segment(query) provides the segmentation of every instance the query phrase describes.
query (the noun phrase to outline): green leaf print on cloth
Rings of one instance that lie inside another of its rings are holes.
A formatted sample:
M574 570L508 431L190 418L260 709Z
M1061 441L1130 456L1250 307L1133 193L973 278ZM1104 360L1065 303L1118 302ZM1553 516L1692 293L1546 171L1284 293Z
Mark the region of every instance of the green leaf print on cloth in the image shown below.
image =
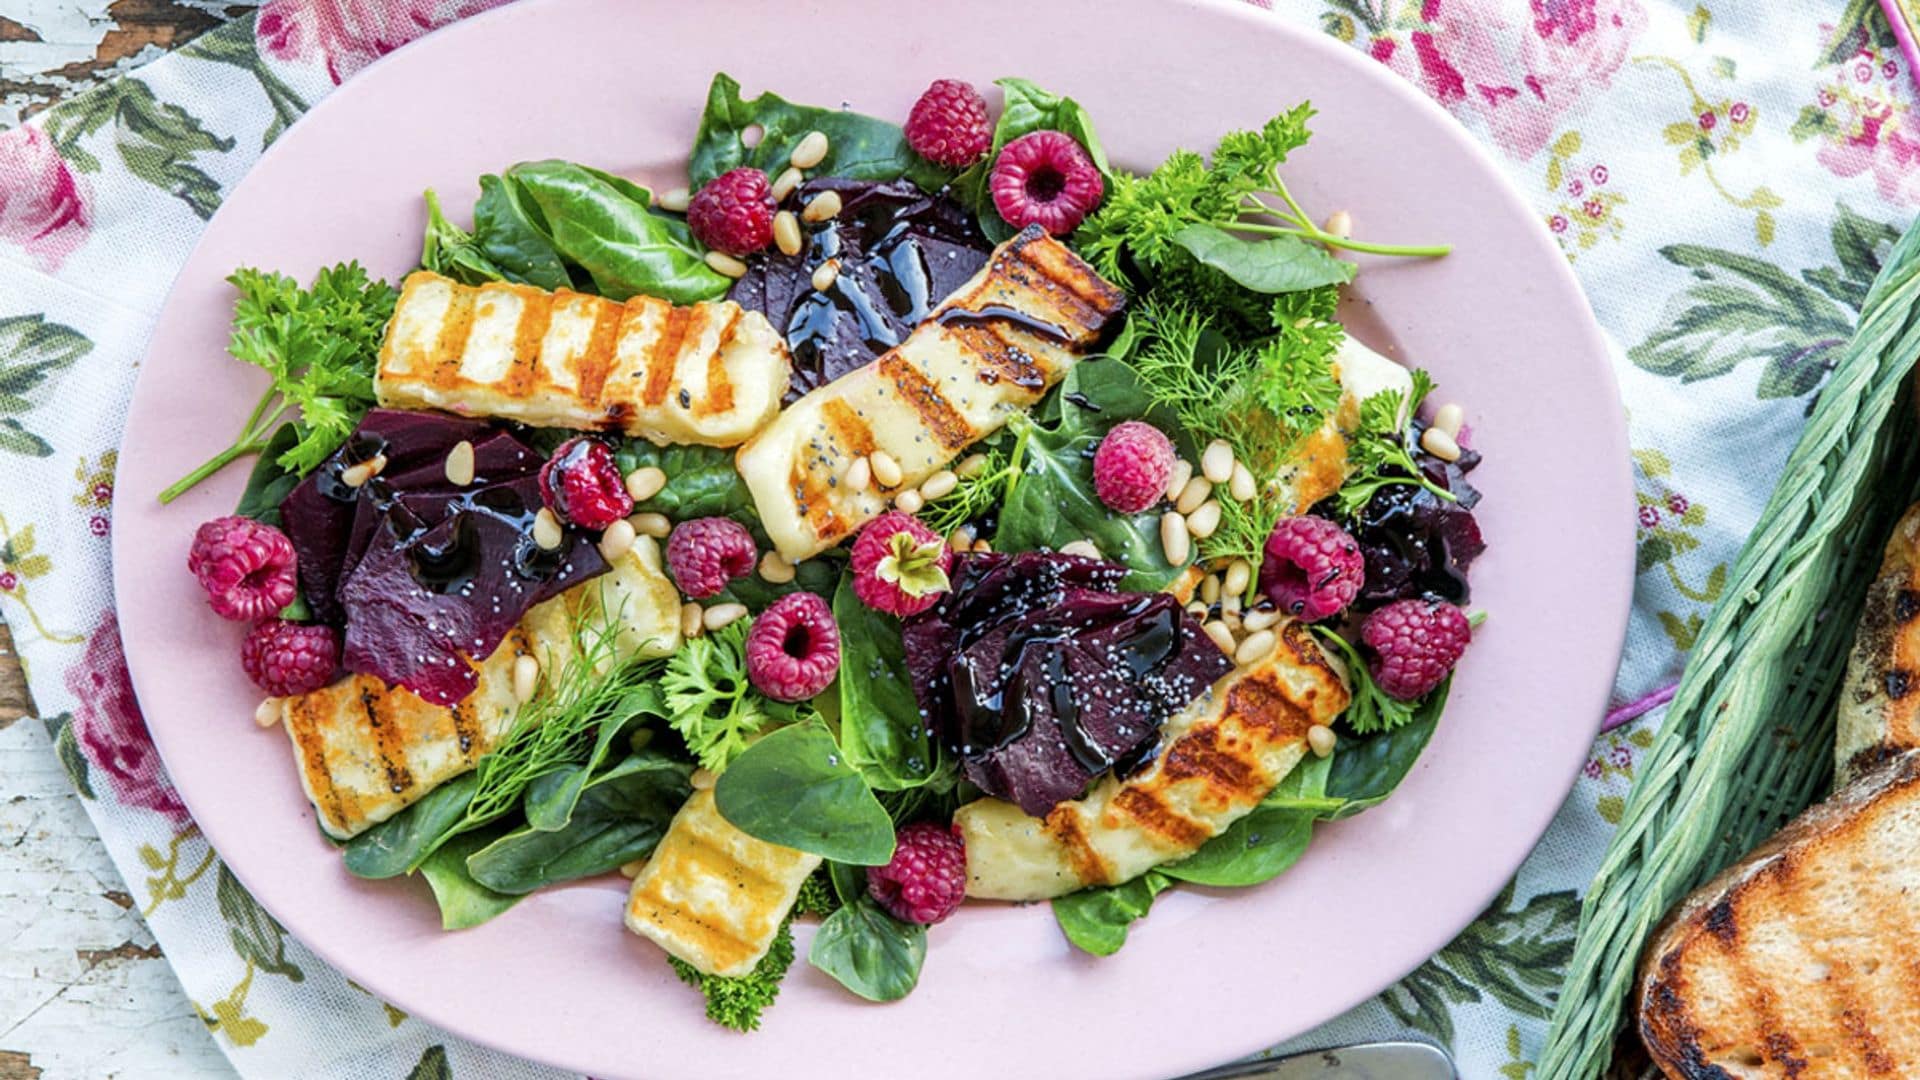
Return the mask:
M245 889L222 862L217 869L216 896L218 909L229 929L230 938L236 953L262 971L283 976L295 982L304 981L304 972L287 957L287 938L283 928Z
M1384 993L1381 1000L1398 1020L1428 1033L1451 1047L1455 1033L1451 1005L1478 1003L1490 996L1503 1006L1526 1017L1543 1020L1550 1015L1561 977L1572 951L1580 901L1571 889L1538 894L1519 907L1511 907L1516 886L1510 881L1486 912L1440 953Z
M54 450L47 440L27 428L25 418L36 406L33 392L49 384L50 378L72 367L77 360L92 350L92 342L75 329L48 321L40 314L0 318L0 452L40 457L50 456Z
M308 105L297 92L270 69L264 57L260 55L254 35L246 33L225 32L204 35L180 50L181 55L228 64L248 72L258 81L275 116L263 135L262 147L270 145L289 125L306 111Z
M178 105L160 102L146 84L134 78L122 78L50 111L44 128L62 157L83 173L101 172L103 162L81 145L82 140L111 126L113 143L126 170L135 177L180 198L198 217L209 219L221 201L220 184L195 164L197 154L213 152L226 153L235 147L233 138L222 138L205 129L201 121Z
M444 1045L436 1044L426 1048L415 1067L408 1073L406 1080L453 1080L454 1075Z

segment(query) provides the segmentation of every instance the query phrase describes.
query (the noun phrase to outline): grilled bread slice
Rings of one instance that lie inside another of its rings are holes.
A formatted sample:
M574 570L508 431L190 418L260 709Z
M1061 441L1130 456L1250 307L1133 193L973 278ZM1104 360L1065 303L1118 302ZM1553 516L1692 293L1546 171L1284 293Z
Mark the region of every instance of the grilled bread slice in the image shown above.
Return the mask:
M977 898L1028 901L1060 896L1086 886L1122 883L1158 865L1182 859L1252 810L1304 757L1306 732L1313 724L1330 724L1351 700L1348 686L1304 625L1290 620L1279 627L1274 652L1221 678L1207 693L1165 723L1162 749L1146 769L1124 781L1105 776L1084 799L1059 803L1044 819L1033 818L1008 801L987 798L964 805L954 815L968 852L968 896Z
M896 491L920 484L974 442L998 430L1012 414L1033 405L1099 337L1104 326L1123 309L1124 294L1036 226L997 247L983 270L946 300L900 344L866 365L806 394L739 449L736 464L753 495L763 525L781 554L795 562L830 547L882 512ZM879 450L898 462L904 479L891 489L875 483L859 489L842 481L854 461Z
M1840 699L1836 748L1836 773L1842 785L1873 763L1904 748L1920 746L1920 506L1914 506L1901 518L1888 542L1879 575L1869 589Z
M632 884L624 919L628 928L656 942L670 954L710 975L737 976L749 974L766 954L808 876L821 864L821 857L759 840L735 828L718 813L712 790L697 790L671 822L667 833Z
M763 316L728 301L681 306L639 295L623 303L566 290L550 293L528 286L501 282L469 287L426 270L407 277L380 352L374 387L381 406L439 409L463 415L496 417L544 427L617 431L661 444L686 442L728 447L742 442L777 414L792 366L785 342Z
M1695 893L1669 918L1643 959L1638 996L1640 1034L1654 1061L1675 1080L1749 1080L1753 1078L1883 1078L1920 1076L1920 964L1912 949L1920 930L1920 750L1896 752Z
M344 841L395 814L447 780L472 768L511 728L518 709L512 675L519 656L533 656L545 671L559 671L574 655L575 628L605 625L615 628L615 657L667 656L680 645L679 592L662 570L658 545L644 537L606 572L530 609L490 656L477 664L477 687L453 707L434 706L407 690L368 675L352 674L323 689L281 700L281 719L292 744L302 784L325 832Z

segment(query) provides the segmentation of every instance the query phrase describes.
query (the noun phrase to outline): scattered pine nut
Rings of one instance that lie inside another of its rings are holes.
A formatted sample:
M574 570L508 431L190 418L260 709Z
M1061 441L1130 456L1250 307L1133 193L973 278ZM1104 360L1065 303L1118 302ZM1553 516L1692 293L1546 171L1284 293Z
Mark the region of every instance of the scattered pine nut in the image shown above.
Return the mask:
M1237 646L1233 635L1224 622L1216 619L1207 621L1203 625L1204 632L1224 654L1231 656L1235 654Z
M655 198L654 205L661 210L678 213L684 213L690 205L691 193L687 187L674 187L659 193Z
M262 701L256 709L254 716L255 723L262 728L270 728L279 723L282 713L282 699L278 697L268 697Z
M648 466L636 470L625 478L625 487L630 497L637 503L645 502L663 490L667 482L667 476L661 468Z
M784 558L778 551L769 551L761 559L759 565L759 574L766 581L776 584L783 584L793 581L797 572L795 566Z
M1213 485L1202 476L1195 476L1188 481L1175 500L1175 509L1183 515L1192 513L1211 496Z
M1170 564L1177 566L1186 564L1191 554L1191 538L1185 518L1179 512L1168 512L1161 515L1160 528L1160 536L1165 557Z
M964 458L952 469L959 478L970 478L979 474L988 462L985 454L976 453Z
M633 879L643 870L648 860L644 857L624 863L619 867L619 871L624 878Z
M1256 662L1271 653L1278 639L1271 629L1252 632L1240 642L1234 654L1236 663L1243 666Z
M538 687L540 672L539 662L531 655L522 654L515 659L512 683L514 695L517 702L524 704L532 699Z
M771 185L771 194L776 204L783 202L804 180L801 172L798 168L789 167L781 172Z
M1170 474L1169 482L1166 492L1166 498L1170 501L1177 501L1193 477L1193 467L1191 463L1183 459L1177 459Z
M893 488L899 486L904 478L902 467L891 454L883 450L875 450L868 456L874 480L883 488Z
M828 259L813 271L810 282L816 292L825 292L832 287L837 279L839 266L837 259Z
M1231 479L1235 462L1232 449L1224 440L1214 439L1203 451L1201 464L1202 474L1213 484L1223 484Z
M772 226L774 240L777 247L783 254L790 256L798 255L804 247L804 239L798 219L791 211L781 210L774 215Z
M1228 610L1223 606L1219 618L1233 632L1237 634L1244 631L1243 623L1237 610Z
M1323 227L1323 231L1329 235L1341 239L1351 238L1353 222L1350 213L1344 210L1337 210L1330 214Z
M703 767L695 770L689 777L689 784L695 790L709 790L713 788L717 780L717 774Z
M895 498L894 503L896 509L906 514L916 514L925 506L925 499L919 490L909 489L900 492Z
M1218 529L1222 514L1222 506L1217 499L1208 499L1187 516L1188 529L1195 538L1207 539Z
M1209 606L1196 598L1187 604L1185 608L1187 612L1197 618L1205 620L1209 612Z
M1201 600L1210 606L1220 600L1222 584L1219 575L1209 574L1201 580L1198 592Z
M1245 558L1235 558L1229 565L1224 575L1223 588L1228 595L1244 595L1252 579L1252 566Z
M697 603L687 602L682 605L681 612L681 627L683 636L689 639L699 637L703 629L703 611Z
M634 514L630 519L638 535L659 539L670 536L672 526L670 520L663 514L655 512Z
M1321 724L1316 724L1309 727L1307 734L1307 740L1312 751L1317 757L1326 758L1335 748L1338 738L1331 727Z
M631 522L625 519L618 519L608 526L603 532L598 544L601 555L607 562L612 563L624 557L633 547L637 539L637 531Z
M804 170L815 168L823 162L830 148L828 136L819 130L809 132L794 148L790 154L790 163L793 168Z
M748 611L745 605L735 602L729 602L714 605L706 609L702 616L702 624L708 631L717 631L746 615Z
M972 550L974 539L972 532L964 526L954 530L947 538L947 545L955 551L968 551Z
M1459 460L1462 451L1452 436L1436 427L1429 427L1421 436L1421 445L1424 450L1443 461L1452 462Z
M1257 631L1266 629L1278 622L1281 617L1281 613L1277 608L1264 607L1247 612L1242 619L1243 626L1249 631Z
M387 464L386 454L381 453L367 460L348 467L342 470L340 477L341 482L347 486L357 488L362 486L381 473Z
M1097 547L1089 540L1082 539L1070 542L1061 546L1058 550L1059 554L1076 556L1093 559L1100 559L1101 555Z
M1242 609L1242 598L1238 595L1223 596L1220 602L1222 617L1238 623Z
M1431 429L1437 429L1456 439L1464 423L1464 410L1459 404L1448 403L1439 407L1436 411Z
M564 533L560 522L549 508L543 507L535 516L532 526L532 537L539 548L546 551L552 551L558 549L564 541Z
M714 271L729 278L738 279L746 273L748 268L744 262L727 253L716 250L709 250L704 257L705 264Z
M801 211L801 219L812 224L830 220L838 216L842 209L842 199L836 191L824 191L812 198Z
M990 553L994 550L991 541L983 538L975 541L972 550L981 553Z
M958 484L958 475L951 470L942 470L935 473L921 484L920 493L928 501L936 501L953 493Z
M855 491L866 491L872 484L872 468L870 460L864 455L854 461L847 471L845 479L850 488Z
M1235 501L1244 502L1252 500L1257 493L1257 482L1251 471L1242 463L1236 462L1229 480L1229 494Z
M457 487L465 487L474 482L476 468L474 447L470 440L461 440L449 451L445 463L445 474L449 483Z

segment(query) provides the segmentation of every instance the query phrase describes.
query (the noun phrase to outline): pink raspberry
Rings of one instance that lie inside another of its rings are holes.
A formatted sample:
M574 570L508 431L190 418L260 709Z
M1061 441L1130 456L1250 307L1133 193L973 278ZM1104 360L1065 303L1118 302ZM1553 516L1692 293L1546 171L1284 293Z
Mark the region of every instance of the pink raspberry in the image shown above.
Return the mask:
M323 688L331 682L339 663L339 647L335 632L325 625L293 623L277 618L269 618L256 623L243 641L241 651L242 667L256 685L272 696L289 696L307 693Z
M766 247L771 241L775 206L767 175L758 169L744 167L731 170L709 181L691 199L687 213L688 224L695 238L708 247L735 256L745 256Z
M1018 229L1036 223L1055 236L1071 233L1102 199L1104 187L1100 173L1079 143L1061 131L1041 130L1019 137L1003 147L991 171L990 188L996 209L1007 222Z
M756 563L757 549L751 534L737 522L723 517L705 517L682 522L673 528L668 541L666 557L669 572L685 596L697 599L713 596L724 590L731 579L751 574Z
M1316 622L1335 614L1351 605L1364 583L1365 558L1355 540L1335 523L1320 517L1304 516L1281 519L1265 542L1259 587L1281 610L1306 622Z
M1361 639L1377 655L1370 667L1376 684L1389 696L1402 701L1418 699L1436 688L1450 673L1471 640L1471 626L1462 610L1449 602L1407 599L1394 602L1370 614L1361 628Z
M841 656L839 632L826 601L816 594L802 591L780 597L754 620L746 638L745 655L748 679L757 690L776 701L795 702L814 697L831 686L840 665Z
M971 84L960 80L941 79L933 82L912 107L904 129L908 145L923 158L949 168L966 168L986 155L991 146L992 132L986 101Z
M900 511L890 511L866 526L852 544L850 560L855 594L868 607L902 617L919 613L934 605L950 586L947 574L953 555L941 538L911 515Z
M1114 511L1129 514L1139 513L1158 503L1164 496L1174 468L1175 450L1167 436L1151 424L1140 421L1125 421L1109 431L1100 444L1093 459L1093 476L1096 493L1102 502Z
M966 850L957 827L946 827L930 822L918 822L899 829L894 856L885 866L867 868L868 894L894 917L909 923L933 925L952 915L964 899L967 876Z
M631 513L634 506L610 447L603 440L577 436L561 444L539 471L538 481L543 501L561 519L591 530L604 529Z
M201 524L190 548L188 567L208 594L210 607L221 617L247 622L273 615L292 603L297 595L296 556L290 541L280 530L245 517L226 516Z

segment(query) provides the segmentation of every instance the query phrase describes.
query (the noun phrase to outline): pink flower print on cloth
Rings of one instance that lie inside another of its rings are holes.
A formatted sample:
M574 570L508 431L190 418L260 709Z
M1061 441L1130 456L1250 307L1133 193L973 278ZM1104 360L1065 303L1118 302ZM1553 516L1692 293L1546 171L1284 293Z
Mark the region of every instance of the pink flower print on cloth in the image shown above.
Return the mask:
M134 694L114 611L108 610L88 639L81 660L65 672L65 683L75 700L71 727L77 744L93 767L106 775L119 803L162 813L179 825L187 822L188 814L164 771Z
M278 60L299 63L318 60L324 63L330 79L337 84L375 60L438 27L507 2L503 0L269 0L259 10L255 26L258 49Z
M90 227L88 204L91 193L85 181L71 170L39 126L22 126L0 133L0 245L22 248L41 270L53 273L86 240Z
M1816 155L1818 161L1837 177L1850 178L1870 173L1880 197L1902 206L1920 205L1920 126L1916 126L1912 90L1896 52L1865 42L1853 54L1823 70L1815 94L1815 104L1804 107L1792 131L1801 140L1818 134L1821 144Z

